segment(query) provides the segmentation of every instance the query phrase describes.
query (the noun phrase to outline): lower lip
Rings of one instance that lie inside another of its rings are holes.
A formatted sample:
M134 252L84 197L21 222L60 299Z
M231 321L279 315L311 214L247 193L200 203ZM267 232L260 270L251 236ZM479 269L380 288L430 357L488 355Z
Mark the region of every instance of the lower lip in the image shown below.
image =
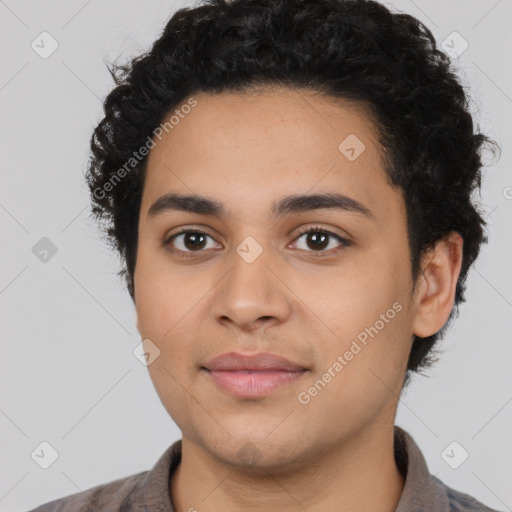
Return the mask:
M235 396L242 398L251 398L265 396L282 386L289 384L296 381L304 375L305 371L259 371L255 372L243 371L212 371L206 370L216 385L221 389Z

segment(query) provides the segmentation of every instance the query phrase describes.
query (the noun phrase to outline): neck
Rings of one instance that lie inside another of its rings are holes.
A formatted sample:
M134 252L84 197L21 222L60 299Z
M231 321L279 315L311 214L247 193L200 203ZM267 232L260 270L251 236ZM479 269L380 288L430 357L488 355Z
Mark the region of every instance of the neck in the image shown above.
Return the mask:
M222 510L231 512L249 510L256 512L271 510L275 512L294 510L306 510L310 512L350 512L368 510L376 512L394 512L404 487L404 480L396 465L393 447L393 428L373 432L363 432L339 445L321 453L314 453L302 464L295 464L293 468L282 466L279 471L256 471L250 468L242 468L224 463L212 455L203 447L183 436L181 462L171 477L170 489L175 512L211 512Z

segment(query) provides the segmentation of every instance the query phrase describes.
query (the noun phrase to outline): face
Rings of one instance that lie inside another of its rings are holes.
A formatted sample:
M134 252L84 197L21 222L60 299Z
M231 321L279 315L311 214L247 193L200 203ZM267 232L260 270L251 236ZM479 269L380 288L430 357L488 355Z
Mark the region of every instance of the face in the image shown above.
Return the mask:
M360 107L303 91L268 90L245 94L194 94L196 105L156 142L149 155L141 208L136 268L134 278L138 328L147 350L157 356L147 368L162 403L187 440L219 460L243 467L250 451L267 470L334 451L360 436L392 425L411 346L415 308L411 298L412 286L404 200L400 192L389 184L381 163L381 151L370 115ZM222 389L204 368L213 357L231 351L250 355L268 351L296 363L303 371L272 390L249 396ZM196 195L214 202L219 208L200 209L191 202L161 201L151 208L165 194ZM325 196L284 203L285 207L275 208L287 196ZM326 203L325 194L345 196L341 203Z

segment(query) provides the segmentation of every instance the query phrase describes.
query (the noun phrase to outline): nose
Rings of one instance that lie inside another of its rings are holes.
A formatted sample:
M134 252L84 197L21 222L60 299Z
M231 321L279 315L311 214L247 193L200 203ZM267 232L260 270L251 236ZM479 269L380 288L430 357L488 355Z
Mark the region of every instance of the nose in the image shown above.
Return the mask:
M231 326L246 331L252 331L280 324L286 321L292 311L291 293L278 276L279 271L265 254L261 254L255 261L249 262L245 260L238 254L234 252L231 270L216 288L211 304L211 311L217 321L226 326Z

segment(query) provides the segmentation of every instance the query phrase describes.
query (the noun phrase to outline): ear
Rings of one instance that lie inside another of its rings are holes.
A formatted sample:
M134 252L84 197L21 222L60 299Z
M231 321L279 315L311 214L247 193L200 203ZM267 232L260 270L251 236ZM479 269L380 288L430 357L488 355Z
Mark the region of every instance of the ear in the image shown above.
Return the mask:
M436 333L444 326L453 308L457 282L460 272L462 261L463 238L456 232L452 232L444 238L436 242L434 248L429 250L422 260L422 265L415 292L416 313L413 323L413 334L419 337L427 337Z

